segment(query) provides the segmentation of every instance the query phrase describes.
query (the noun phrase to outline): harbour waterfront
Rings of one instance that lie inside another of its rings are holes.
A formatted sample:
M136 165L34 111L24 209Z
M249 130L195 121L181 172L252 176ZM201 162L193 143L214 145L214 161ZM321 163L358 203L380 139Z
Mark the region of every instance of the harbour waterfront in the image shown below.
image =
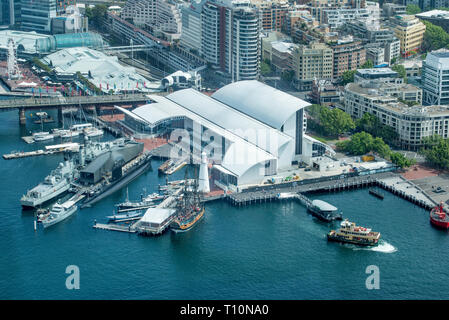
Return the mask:
M338 193L312 194L311 198L327 201L341 210L344 217L382 233L381 245L376 248L363 248L326 242L326 234L332 227L312 217L301 204L291 201L265 203L237 208L223 201L206 203L206 216L194 229L184 234L166 233L159 237L142 237L132 234L92 229L93 221L103 222L112 213L113 205L125 199L126 190L119 191L89 208L80 210L68 219L49 229L33 231L33 213L21 211L19 199L25 191L40 182L62 159L61 154L5 161L1 159L0 245L0 298L5 299L438 299L449 299L447 262L449 258L449 233L431 228L428 212L385 191L383 201L369 195L368 189ZM40 143L28 146L19 138L27 132L18 126L17 111L0 113L0 150L2 154L15 150L29 151L42 147ZM158 176L157 168L163 161L152 160L152 169L128 185L130 199L137 199L144 187L148 193L157 192L158 184L165 184L165 176ZM377 265L380 271L380 290L368 290L365 285L366 269L370 265ZM71 264L80 268L80 290L67 290L65 269ZM185 173L181 170L170 176L170 180L182 179ZM26 130L38 130L39 126L28 121ZM56 124L49 125L45 128L53 128Z

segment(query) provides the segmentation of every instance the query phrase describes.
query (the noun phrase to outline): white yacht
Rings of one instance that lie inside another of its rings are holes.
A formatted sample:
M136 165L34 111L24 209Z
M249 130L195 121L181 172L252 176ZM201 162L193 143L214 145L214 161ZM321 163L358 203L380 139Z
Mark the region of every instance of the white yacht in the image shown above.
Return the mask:
M38 133L33 133L33 137L34 141L43 141L50 140L54 139L54 135L53 135L48 132L36 132Z
M55 224L67 218L77 211L77 207L74 201L69 200L61 204L59 203L54 204L52 208L49 213L49 215L46 219L42 220L42 225L43 223L44 228L46 228Z
M84 129L84 135L88 137L95 137L102 136L104 133L104 131L100 129L93 127L88 128Z

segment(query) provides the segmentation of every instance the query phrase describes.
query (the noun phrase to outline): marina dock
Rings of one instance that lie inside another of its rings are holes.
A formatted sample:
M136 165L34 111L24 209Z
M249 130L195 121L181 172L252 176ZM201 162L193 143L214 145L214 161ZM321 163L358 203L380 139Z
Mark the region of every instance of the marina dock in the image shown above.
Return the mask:
M135 228L133 228L133 225L126 226L122 225L114 224L108 224L96 223L92 226L97 229L98 229L114 231L125 232L131 233L135 233L137 232Z
M38 150L31 151L25 152L13 152L9 154L4 154L3 157L5 160L9 160L28 157L55 154L68 151L72 151L76 152L79 150L79 146L81 146L77 143L66 143L62 144L53 145L49 146L45 146L45 150L40 149Z
M280 200L278 195L282 193L304 194L301 196L290 197L306 203L304 193L325 192L336 192L373 186L377 186L390 192L419 206L428 210L434 207L436 204L426 193L409 181L394 173L387 172L385 173L380 173L367 176L356 176L324 181L316 182L304 180L284 186L278 185L279 186L260 187L237 193L230 194L225 199L234 206L244 206L252 204L276 201Z

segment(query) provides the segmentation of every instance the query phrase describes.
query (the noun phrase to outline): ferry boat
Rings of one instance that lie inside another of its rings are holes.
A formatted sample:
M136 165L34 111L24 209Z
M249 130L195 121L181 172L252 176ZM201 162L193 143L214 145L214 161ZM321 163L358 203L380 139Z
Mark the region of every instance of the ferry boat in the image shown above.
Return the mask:
M312 213L312 215L323 221L328 222L330 222L336 220L342 220L342 213L338 213L338 208L324 201L320 200L313 200L311 204L311 205L308 206L308 210Z
M346 218L341 224L341 228L338 230L331 230L327 235L328 241L332 241L345 243L349 243L364 246L373 246L377 245L381 235L379 232L375 232L368 228L358 226L353 222L349 222Z
M53 206L49 213L49 216L44 219L41 221L44 227L45 228L46 228L64 220L73 214L77 209L77 207L74 201L69 200L64 203L61 204L57 203Z
M430 212L430 223L436 227L444 229L449 229L449 218L447 214L445 212L443 208L443 203L440 203L440 205L433 208Z
M185 182L184 190L182 198L178 203L178 208L176 217L174 219L170 224L170 229L176 233L181 232L185 232L190 230L204 217L205 211L204 205L200 201L198 189L198 180L195 178L194 185L189 188L189 184ZM186 180L187 182L187 175Z

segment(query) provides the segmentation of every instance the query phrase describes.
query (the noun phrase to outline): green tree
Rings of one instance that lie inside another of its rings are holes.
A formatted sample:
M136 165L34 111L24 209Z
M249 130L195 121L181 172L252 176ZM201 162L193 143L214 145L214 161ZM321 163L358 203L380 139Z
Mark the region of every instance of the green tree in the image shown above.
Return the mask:
M399 136L395 129L389 126L383 124L376 116L369 113L364 113L363 117L355 121L356 127L356 131L360 132L364 131L372 135L377 137L381 137L384 141L388 141L390 144L394 144L397 140Z
M374 67L373 60L372 62L369 58L364 64L359 67L362 69L369 69Z
M104 4L99 4L92 8L86 8L85 13L88 18L89 22L98 27L100 27L104 18L106 17L108 7Z
M341 142L336 142L337 150L344 151L354 155L362 155L367 153L371 150L373 142L373 137L368 133L364 132L360 132L353 135L350 140L346 140Z
M342 85L346 85L346 84L354 82L354 76L356 72L356 70L347 70L349 71L345 71L342 75L341 83Z
M321 110L325 108L324 106L317 104L312 104L311 106L307 107L307 111L310 117L316 120L318 120L319 116L320 116Z
M449 169L449 141L437 135L432 135L434 136L424 138L422 141L424 145L420 152L420 153L424 155L427 161L432 165L438 168L445 169Z
M402 168L410 167L416 163L416 160L405 157L402 153L398 152L393 152L390 154L390 158L391 162Z
M285 81L291 81L293 79L294 75L294 71L292 70L286 70L288 71L284 71L281 75L281 79Z
M383 139L379 137L373 138L373 136L366 132L362 131L353 135L350 140L346 140L341 142L336 142L337 150L347 152L354 155L362 155L371 152L376 152L380 156L384 158L388 158L391 152L389 146L385 143Z
M370 151L374 151L377 153L383 158L388 158L391 152L391 151L390 147L386 144L382 138L378 137L377 137L373 139L373 140L371 148L372 150Z
M311 129L320 133L326 136L334 137L351 130L355 128L355 124L350 115L339 109L338 108L330 109L327 107L322 106L318 104L314 104L307 108L308 115L312 118L309 123Z
M270 74L272 70L271 69L270 65L268 64L264 61L262 63L261 61L260 67L260 71L263 76Z
M426 30L424 34L423 43L422 47L423 51L431 51L447 47L449 44L449 34L441 27L433 24L427 21L421 21L426 25Z
M411 15L415 15L416 14L421 13L421 10L419 6L413 4L409 4L408 6L407 4L406 10L407 14Z
M397 64L390 68L394 71L398 72L399 76L403 78L405 83L407 80L405 67L403 65Z
M350 115L341 110L337 108L332 109L324 108L321 111L319 118L320 125L321 125L325 134L329 136L337 136L343 133L355 128L355 124Z

